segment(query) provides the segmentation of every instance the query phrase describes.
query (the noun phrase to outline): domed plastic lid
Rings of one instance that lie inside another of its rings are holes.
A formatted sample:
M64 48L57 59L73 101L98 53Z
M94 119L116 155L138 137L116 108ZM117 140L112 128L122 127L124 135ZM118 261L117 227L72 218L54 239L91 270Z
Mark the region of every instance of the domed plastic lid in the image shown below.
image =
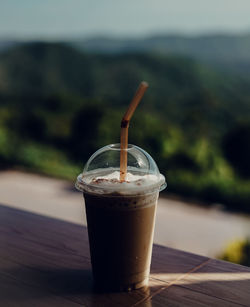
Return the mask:
M160 173L156 164L152 157L144 150L134 145L128 145L127 152L127 174L125 182L120 182L120 144L112 144L104 147L95 152L90 158L86 164L82 173L77 177L76 188L81 191L89 193L108 194L112 193L117 194L143 194L158 190L163 190L166 186L165 177Z

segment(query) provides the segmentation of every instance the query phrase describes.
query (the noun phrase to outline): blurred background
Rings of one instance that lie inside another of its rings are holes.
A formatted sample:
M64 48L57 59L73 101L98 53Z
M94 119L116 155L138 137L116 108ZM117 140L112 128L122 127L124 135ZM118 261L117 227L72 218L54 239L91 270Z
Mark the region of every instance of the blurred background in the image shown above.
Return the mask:
M208 2L197 0L183 1L154 0L121 1L109 0L102 2L75 0L30 1L2 0L0 7L0 203L81 223L77 218L68 215L81 206L80 194L73 193L73 182L92 153L106 144L119 142L119 130L121 118L140 81L145 79L150 86L131 122L128 141L145 149L153 156L161 172L167 177L168 187L160 201L155 240L158 243L240 263L250 265L250 148L250 1L212 0ZM67 206L68 213L60 216L59 211L63 212L60 206ZM49 176L38 176L33 173Z

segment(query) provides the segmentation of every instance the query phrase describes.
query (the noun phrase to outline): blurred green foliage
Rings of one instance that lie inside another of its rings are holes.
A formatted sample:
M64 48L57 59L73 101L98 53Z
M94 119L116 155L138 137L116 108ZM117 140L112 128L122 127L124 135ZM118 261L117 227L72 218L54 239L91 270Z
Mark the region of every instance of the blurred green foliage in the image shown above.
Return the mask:
M222 146L225 156L231 163L239 174L243 177L250 178L250 123L241 123L236 127L232 129L225 135L223 139Z
M139 82L144 78L150 83L150 87L138 108L130 124L129 135L129 143L135 144L143 148L153 156L163 174L167 177L168 187L167 191L188 197L202 200L208 203L221 203L229 209L250 212L249 146L250 100L250 81L234 76L214 71L189 59L173 56L166 56L154 54L92 55L78 52L61 44L36 43L18 47L0 55L0 168L17 167L74 180L91 154L99 148L111 143L119 143L120 127L121 118Z
M227 261L247 266L250 266L250 240L248 239L238 239L229 243L221 255L218 256L218 258Z

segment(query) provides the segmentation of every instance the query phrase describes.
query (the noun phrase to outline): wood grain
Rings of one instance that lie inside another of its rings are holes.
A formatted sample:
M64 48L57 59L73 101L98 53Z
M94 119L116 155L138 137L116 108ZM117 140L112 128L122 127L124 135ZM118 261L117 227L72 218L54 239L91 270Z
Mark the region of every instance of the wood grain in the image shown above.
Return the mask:
M250 306L250 268L238 265L236 265L226 262L213 259L212 260L194 273L188 275L177 283L186 288L215 298L223 298L227 304L230 303L240 304L243 306Z
M238 305L249 306L250 299L249 295L250 283L248 276L250 269L224 262L214 260L173 249L155 245L153 249L151 276L148 288L126 293L105 293L97 292L93 287L87 233L86 227L73 224L42 216L6 207L0 205L0 306L104 306L188 306L233 306ZM232 275L236 277L232 281L225 280L225 276ZM191 305L196 300L198 305Z
M242 305L226 301L224 299L218 298L212 296L197 292L193 291L189 289L174 285L164 290L159 294L155 296L150 300L141 303L136 305L138 307L144 307L146 306L151 307L151 306L155 307L162 306L181 307L185 306L186 307L202 307L206 306L213 307L229 307L244 306Z
M75 307L79 306L79 305L61 296L57 296L50 293L45 289L31 286L32 285L27 285L23 282L20 282L14 278L6 276L1 272L0 277L0 306L13 307L21 307L34 306L38 307L51 306L66 306L64 307L70 306Z

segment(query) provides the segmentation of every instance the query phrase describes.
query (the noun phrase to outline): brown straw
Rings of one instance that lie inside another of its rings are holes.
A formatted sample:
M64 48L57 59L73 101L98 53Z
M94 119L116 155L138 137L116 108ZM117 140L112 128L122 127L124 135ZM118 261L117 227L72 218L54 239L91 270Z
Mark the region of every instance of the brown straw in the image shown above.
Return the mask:
M128 134L129 122L135 110L143 96L145 92L148 87L148 83L144 81L142 81L139 86L127 110L122 119L121 124L120 145L121 150L120 153L120 181L123 182L126 180L127 168L127 156L128 138Z

